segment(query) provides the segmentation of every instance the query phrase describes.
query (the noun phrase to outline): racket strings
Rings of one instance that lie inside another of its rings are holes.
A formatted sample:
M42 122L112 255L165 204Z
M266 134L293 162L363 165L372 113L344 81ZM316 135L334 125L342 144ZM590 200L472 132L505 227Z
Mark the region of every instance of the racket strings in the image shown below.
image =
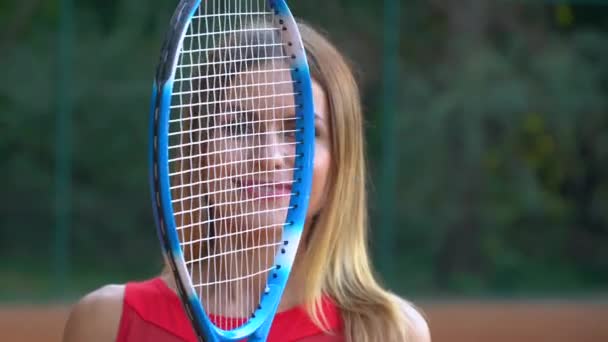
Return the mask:
M175 220L182 247L193 285L207 313L220 320L217 325L228 330L241 326L257 310L269 273L275 268L274 258L280 247L287 212L290 208L295 158L299 131L297 124L294 84L290 76L289 57L279 36L280 31L265 0L210 0L202 3L189 26L180 51L171 102L169 125L169 171Z
M235 178L233 177L220 177L214 180L207 180L193 181L187 184L183 184L175 185L171 188L176 189L187 187L190 187L194 185L201 185L208 184L214 181L227 180ZM244 173L237 175L240 177L252 177L256 175L266 174L266 171L256 171L252 172ZM298 168L286 168L276 172L290 172L290 175L294 171L299 170ZM172 201L178 202L185 198L181 197L183 198L175 199ZM292 145L299 144L301 143L290 143L284 145ZM180 160L191 158L195 157L183 157L185 158L180 158ZM226 150L226 152L234 152L234 150ZM295 182L290 182L291 185Z
M180 157L176 157L169 159L169 163L178 162L188 159L204 157L212 156L218 154L222 153L233 152L241 150L241 148L237 149L233 148L230 148L219 151L207 152L185 156ZM255 147L243 147L242 150L250 150L254 148L266 148L273 147L292 146L297 145L302 143L295 140L295 142L289 142L273 144L268 144L262 145ZM198 144L197 142L182 145L174 146L174 148L178 147L181 148ZM284 131L281 133L292 133L298 131L291 130L289 131ZM262 173L260 172L253 172L249 174Z
M192 172L209 170L213 170L218 167L221 166L225 167L239 165L245 162L252 162L256 161L259 162L266 161L270 161L275 158L269 157L261 157L259 158L253 158L245 159L241 161L236 161L218 162L215 167L211 167L207 165L192 169L188 171L179 171L171 172L169 176L192 174ZM195 159L196 158L180 157L176 157L183 161ZM284 156L286 157L293 158L299 157L299 154L293 154L289 155ZM273 147L282 146L278 144L274 144L272 145L268 145ZM297 144L283 144L286 146L292 145L292 146ZM217 158L222 158L221 153ZM216 140L211 142L214 143L218 141ZM218 177L213 179L219 179Z
M234 232L226 233L223 235L213 235L208 237L200 238L201 239L187 241L182 244L182 246L186 246L190 244L196 244L204 241L208 241L242 234L249 233L265 229L272 228L277 228L291 225L291 223L287 222L288 223L274 224L262 226L258 226L254 229L252 229L246 232L238 231L240 232Z
M280 68L273 70L254 70L246 72L241 72L223 73L211 76L209 75L198 74L196 73L191 76L176 78L174 82L196 81L207 80L218 77L231 77L248 73L253 75L257 74L268 73L275 73L290 72L296 70L289 68Z
M171 106L172 110L173 108L192 107L196 107L202 105L211 105L218 104L222 105L233 102L240 102L248 100L263 99L274 97L278 97L293 96L298 95L298 93L289 92L291 93L283 93L266 95L248 98L241 98L230 100L224 100L212 101L208 102L206 101L199 103L190 103L181 105L177 105ZM228 88L226 89L231 90L239 87L237 86Z
M283 130L263 132L244 133L239 135L240 138L249 138L254 137L258 138L265 135L274 135L278 133L285 134L295 134L300 132L299 129L281 129ZM218 141L233 140L230 136L226 137L221 135L219 138L207 138L204 142L200 139L189 140L190 142L185 144L181 144L182 146L195 145L200 145L201 143L218 142ZM205 130L194 129L192 130L185 129L185 132L190 133L199 133L203 134ZM280 144L271 144L270 146L280 146ZM168 136L170 138L178 134L172 134ZM263 145L261 145L255 147L258 148ZM243 125L247 124L246 121ZM213 154L212 152L208 154Z
M267 199L275 199L283 197L289 197L296 193L283 193L285 194L271 195L261 195L256 197L252 197L245 200L235 201L229 201L212 204L211 205L207 204L194 208L173 213L176 215L180 215L192 213L197 212L195 211L210 209L216 207L220 207L226 205L230 205L243 204L260 200ZM194 199L199 199L204 197L194 195L187 198L189 199L179 200L174 201L176 202L182 202ZM210 220L197 222L201 224L206 223L210 223L222 220L220 218L215 220ZM278 211L293 208L289 206L277 208ZM187 226L181 226L177 228L178 230L183 228L193 226L191 225ZM240 218L247 215L241 215ZM219 191L215 193L219 193L223 191ZM249 189L254 187L248 187Z
M246 218L256 215L264 214L268 213L281 212L287 208L274 208L272 209L259 210L254 213L248 213L227 215L219 219L211 219L203 221L193 223L189 224L185 224L176 230L182 230L207 224L221 223L225 225L234 223L232 221L233 219ZM249 232L254 231L253 229L249 230L240 228L241 233L245 234ZM212 239L207 239L203 241L214 240ZM182 247L183 245L186 243L182 243Z
M182 95L197 94L209 92L214 91L218 91L231 89L235 89L248 87L248 85L244 85L242 84L240 85L235 85L231 87L219 88L215 88L203 89L191 91L178 92L174 92L173 95L177 96ZM290 80L281 82L265 83L261 83L257 85L260 86L267 86L281 84L289 83L293 84L297 82L296 81ZM238 74L242 76L242 73Z
M291 56L283 55L281 56L276 56L260 57L254 58L240 57L243 59L238 59L233 62L264 62L277 60L290 58ZM226 62L221 60L214 62L201 63L185 64L178 66L181 68L185 68L196 67L200 66L207 67L217 66L224 67L226 66ZM189 53L193 53L200 52L200 50L196 50L188 51ZM223 51L224 49L213 48L212 50ZM236 47L239 48L246 48L247 46ZM270 46L275 46L278 44L267 45ZM234 70L228 69L230 71ZM186 51L183 51L184 54Z
M186 261L186 265L191 264L195 264L205 260L212 259L217 257L221 257L225 256L238 254L245 255L250 254L246 252L258 250L264 250L275 247L281 245L280 241L275 243L267 243L259 245L243 247L239 249L228 249L228 250L207 255L199 258ZM224 283L234 281L238 279L234 278L229 278L224 281ZM202 285L207 284L207 282L198 284L198 285ZM234 240L229 240L231 245ZM246 276L242 276L242 279L246 278ZM235 260L232 257L231 260Z
M208 119L215 121L214 119L221 117L228 119L226 122L222 122L211 127L203 127L199 128L196 124L194 129L186 130L178 132L173 132L169 133L169 136L188 133L196 133L200 131L202 133L206 131L211 131L215 129L238 128L251 128L246 125L263 124L275 122L278 120L283 121L290 121L297 120L298 116L288 116L276 119L255 119L251 111L245 111L242 110L238 111L230 111L219 114L215 114ZM279 108L295 108L295 106L281 106L277 107L268 107L272 110ZM183 119L180 120L176 119L171 122L171 124L178 124L182 123ZM203 118L198 116L194 118ZM240 134L241 138L244 134Z

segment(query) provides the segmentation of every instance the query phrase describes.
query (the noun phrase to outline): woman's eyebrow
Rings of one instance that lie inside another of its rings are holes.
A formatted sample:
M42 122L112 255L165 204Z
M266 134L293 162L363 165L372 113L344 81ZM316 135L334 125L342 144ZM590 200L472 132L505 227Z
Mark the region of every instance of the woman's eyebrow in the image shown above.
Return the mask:
M246 122L253 121L256 115L256 111L251 109L244 109L239 105L234 105L231 111L230 109L230 112L232 112L234 117L240 121L242 122L244 121Z

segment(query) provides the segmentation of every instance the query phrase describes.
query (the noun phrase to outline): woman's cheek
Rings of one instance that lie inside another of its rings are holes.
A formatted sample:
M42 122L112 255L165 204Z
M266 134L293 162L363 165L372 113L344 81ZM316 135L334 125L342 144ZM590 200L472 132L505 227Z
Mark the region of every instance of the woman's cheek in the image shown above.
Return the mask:
M315 152L315 157L313 173L313 181L309 206L307 217L311 217L317 214L324 204L325 203L327 182L330 162L329 154L327 148L321 144L317 144Z

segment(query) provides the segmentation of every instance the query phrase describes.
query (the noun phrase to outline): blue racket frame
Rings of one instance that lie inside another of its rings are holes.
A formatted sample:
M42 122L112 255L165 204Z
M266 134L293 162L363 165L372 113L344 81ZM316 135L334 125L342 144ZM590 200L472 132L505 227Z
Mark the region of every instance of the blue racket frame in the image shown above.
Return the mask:
M152 93L149 130L150 138L149 155L150 171L149 175L153 206L153 213L162 250L172 269L184 307L200 340L213 342L228 341L238 341L246 338L251 342L266 341L267 337L290 273L303 230L312 184L315 140L314 123L314 110L311 79L305 52L296 23L287 5L284 0L269 0L269 4L282 27L281 33L287 51L291 57L291 67L295 93L299 93L295 100L297 105L296 115L302 119L296 121L298 130L296 138L303 143L296 145L295 171L293 176L292 195L282 238L283 244L275 257L276 265L268 277L267 291L263 295L259 306L247 323L233 330L224 330L214 326L206 313L192 285L181 248L171 205L172 201L169 182L168 141L170 108L174 76L177 65L179 50L192 17L201 4L201 0L182 0L178 5L171 20L171 26L161 50L161 59L158 66Z

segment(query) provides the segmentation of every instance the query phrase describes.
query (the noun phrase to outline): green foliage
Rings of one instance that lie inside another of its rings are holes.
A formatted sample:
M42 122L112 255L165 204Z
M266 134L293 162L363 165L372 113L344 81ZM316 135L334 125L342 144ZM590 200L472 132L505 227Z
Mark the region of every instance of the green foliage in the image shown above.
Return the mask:
M605 212L608 164L605 151L608 124L607 77L608 64L600 57L607 54L608 36L595 32L579 32L566 36L551 36L541 51L530 56L529 48L515 46L478 48L464 56L461 62L435 65L431 71L405 73L404 110L401 116L404 141L401 158L401 217L399 245L414 248L408 256L415 258L407 270L422 262L437 270L431 291L470 293L487 292L510 294L532 291L571 291L578 288L598 289L606 286L605 270L608 265L608 222ZM401 282L405 288L422 288L418 283L409 281L406 272Z
M374 248L391 248L398 275L382 274L391 287L406 293L468 295L607 291L608 287L608 101L608 33L596 14L577 7L559 8L506 2L486 7L487 25L476 34L457 32L458 7L439 8L429 2L402 2L401 47L399 113L398 183L397 198L389 200L374 192L375 175L381 170L382 116L382 8L374 1L323 2L301 1L291 3L293 11L314 24L323 27L354 62L363 90L366 115L371 187L372 241ZM72 124L72 200L69 251L73 280L86 279L70 288L76 292L95 286L95 273L99 273L98 284L152 275L162 263L151 216L147 175L147 116L154 67L174 2L133 0L114 2L90 0L77 2L69 94L73 102ZM34 279L44 285L51 281L54 231L57 72L56 29L59 16L57 2L42 2L31 15L27 29L12 31L18 36L0 56L5 69L0 87L0 177L4 180L0 207L0 270L3 276L0 292L27 296L40 291L42 286L18 289L15 279ZM386 227L375 226L384 201L398 201L392 247L373 244ZM17 11L18 5L0 5L0 18L8 18L7 11Z

